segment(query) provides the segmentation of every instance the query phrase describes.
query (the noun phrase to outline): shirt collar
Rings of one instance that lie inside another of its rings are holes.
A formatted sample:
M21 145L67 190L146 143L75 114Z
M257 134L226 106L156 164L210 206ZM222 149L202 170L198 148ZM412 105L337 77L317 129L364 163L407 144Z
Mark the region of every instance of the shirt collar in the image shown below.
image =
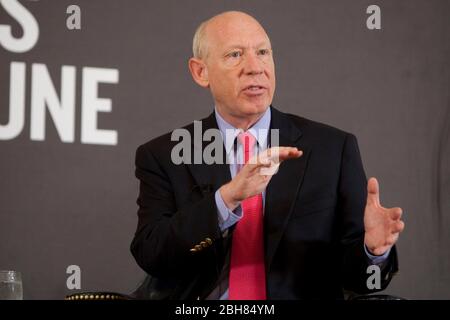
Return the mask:
M258 143L260 150L267 149L267 140L270 127L271 115L271 109L272 108L268 107L262 117L250 128L248 130L256 139ZM215 106L215 115L218 126L223 138L226 152L230 153L233 147L235 139L243 130L236 128L226 121L219 113Z

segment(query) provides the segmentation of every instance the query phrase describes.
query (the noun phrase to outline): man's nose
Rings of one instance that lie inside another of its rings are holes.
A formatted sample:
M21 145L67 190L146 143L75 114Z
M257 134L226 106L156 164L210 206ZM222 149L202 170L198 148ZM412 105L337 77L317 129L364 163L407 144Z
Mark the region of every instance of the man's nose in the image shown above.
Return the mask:
M245 74L250 75L255 75L263 73L264 70L263 63L259 57L254 53L250 53L245 57L244 72Z

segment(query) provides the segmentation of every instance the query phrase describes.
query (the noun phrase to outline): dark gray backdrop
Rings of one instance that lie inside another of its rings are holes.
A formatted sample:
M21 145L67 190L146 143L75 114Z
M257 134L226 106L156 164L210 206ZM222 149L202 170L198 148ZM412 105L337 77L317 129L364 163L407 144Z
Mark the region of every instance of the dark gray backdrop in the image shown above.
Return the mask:
M0 142L0 269L15 269L23 272L25 299L62 298L71 291L66 288L67 265L80 265L82 290L109 290L129 292L144 275L128 252L137 221L135 200L139 186L134 176L134 152L138 145L165 132L207 115L212 109L212 101L208 92L196 86L188 73L187 61L191 53L191 39L197 25L203 20L224 10L239 9L254 15L264 25L272 40L275 53L277 88L274 105L283 110L332 125L357 135L368 176L375 176L380 180L382 201L387 206L403 206L406 228L399 241L400 272L386 292L410 298L450 298L450 196L450 100L449 96L450 74L450 4L447 0L307 1L65 1L21 1L39 22L40 34L37 46L25 53L12 53L0 47L0 124L8 123L10 79L9 70L11 61L25 62L27 67L25 127L18 137ZM45 63L59 94L62 65L76 65L77 77L75 143L62 143L47 112L46 141L31 141L30 136L30 72L32 63ZM81 69L86 66L119 69L119 83L100 85L99 96L112 99L112 112L99 114L99 128L118 130L117 146L80 144ZM380 5L382 30L369 31L366 27L366 8L372 4ZM66 25L66 9L72 3L81 7L81 30L67 30ZM12 25L14 36L20 37L22 32L19 24L0 7L0 24Z

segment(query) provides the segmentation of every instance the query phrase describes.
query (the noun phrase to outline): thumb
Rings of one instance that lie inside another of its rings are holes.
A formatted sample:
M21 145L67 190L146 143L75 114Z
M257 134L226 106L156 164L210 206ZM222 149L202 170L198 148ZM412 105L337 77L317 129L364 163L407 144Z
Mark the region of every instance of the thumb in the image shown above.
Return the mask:
M367 204L378 205L380 204L379 195L379 186L378 182L376 178L373 177L368 180L367 189L368 193L367 198Z

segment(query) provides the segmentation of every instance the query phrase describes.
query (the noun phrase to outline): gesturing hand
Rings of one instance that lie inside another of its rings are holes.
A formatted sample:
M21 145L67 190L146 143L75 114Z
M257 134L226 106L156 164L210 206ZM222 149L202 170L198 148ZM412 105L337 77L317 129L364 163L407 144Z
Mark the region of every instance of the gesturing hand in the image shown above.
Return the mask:
M400 220L402 213L402 209L398 207L390 208L385 208L380 204L379 195L379 188L378 181L374 178L370 178L367 185L368 193L364 216L365 237L364 241L366 246L371 253L375 255L382 255L391 247L396 243L400 233L404 228L404 222Z
M257 156L243 166L239 172L231 181L220 188L221 195L227 207L232 210L239 206L240 202L245 199L260 193L266 188L271 179L272 175L265 175L260 172L261 168L268 168L273 164L265 157ZM294 147L277 147L276 152L277 156L277 161L281 162L288 159L301 157L302 153L303 152ZM271 154L271 150L267 148L267 154Z

